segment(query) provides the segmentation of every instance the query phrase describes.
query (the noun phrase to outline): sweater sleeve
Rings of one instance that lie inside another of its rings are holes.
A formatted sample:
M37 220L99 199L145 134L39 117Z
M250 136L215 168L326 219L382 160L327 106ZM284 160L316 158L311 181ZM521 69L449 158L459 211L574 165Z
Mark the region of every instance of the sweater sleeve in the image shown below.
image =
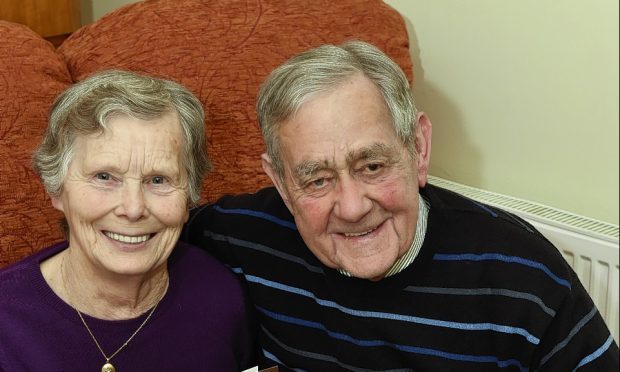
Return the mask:
M265 235L263 228L275 224L293 225L292 217L274 187L269 187L252 194L228 195L221 198L215 203L204 205L191 211L190 216L181 235L182 240L199 247L207 251L223 263L233 268L237 267L246 268L251 257L248 257L248 251L245 246Z
M542 338L535 359L532 364L532 370L543 371L619 371L619 349L602 317L575 273L571 269L571 287Z
M236 262L234 252L227 243L227 234L223 231L226 227L222 222L217 209L217 204L207 204L190 211L190 217L185 225L181 236L181 240L196 246L208 252L215 257L221 262L230 267L236 266Z

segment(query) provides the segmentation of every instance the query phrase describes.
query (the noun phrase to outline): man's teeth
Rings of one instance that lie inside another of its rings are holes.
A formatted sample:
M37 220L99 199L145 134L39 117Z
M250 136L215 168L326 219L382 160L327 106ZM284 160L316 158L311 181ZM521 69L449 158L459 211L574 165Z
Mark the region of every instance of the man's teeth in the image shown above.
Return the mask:
M356 237L365 235L370 233L376 229L374 228L369 230L368 231L356 233L344 233L345 237Z
M148 240L150 236L150 234L148 234L140 236L128 236L122 235L115 233L109 232L105 232L105 235L114 240L125 243L134 244L140 243L144 242Z

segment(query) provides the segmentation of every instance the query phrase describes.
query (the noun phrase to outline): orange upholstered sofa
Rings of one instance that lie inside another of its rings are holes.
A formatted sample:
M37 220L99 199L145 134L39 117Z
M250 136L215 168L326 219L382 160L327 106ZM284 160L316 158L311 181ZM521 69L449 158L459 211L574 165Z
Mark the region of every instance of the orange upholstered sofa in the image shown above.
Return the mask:
M339 43L351 39L362 39L377 45L397 61L411 80L412 70L406 26L398 12L379 0L174 0L152 0L128 5L75 32L57 48L24 26L0 20L0 268L5 266L53 243L63 239L59 223L61 216L52 206L31 166L31 155L46 128L48 110L55 97L68 86L99 70L113 68L137 71L171 79L185 85L199 97L207 113L208 150L215 168L204 180L203 201L209 201L227 193L251 192L270 183L262 172L259 159L263 146L255 116L255 100L258 87L269 72L293 54L324 43Z

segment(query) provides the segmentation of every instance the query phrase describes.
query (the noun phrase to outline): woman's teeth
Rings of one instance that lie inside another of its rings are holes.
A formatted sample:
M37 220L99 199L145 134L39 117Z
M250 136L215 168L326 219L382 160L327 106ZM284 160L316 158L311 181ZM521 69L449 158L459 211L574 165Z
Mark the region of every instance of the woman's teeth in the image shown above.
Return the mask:
M105 235L111 239L117 241L124 243L135 244L144 242L148 240L150 236L150 234L143 235L139 236L128 236L110 232L105 232Z

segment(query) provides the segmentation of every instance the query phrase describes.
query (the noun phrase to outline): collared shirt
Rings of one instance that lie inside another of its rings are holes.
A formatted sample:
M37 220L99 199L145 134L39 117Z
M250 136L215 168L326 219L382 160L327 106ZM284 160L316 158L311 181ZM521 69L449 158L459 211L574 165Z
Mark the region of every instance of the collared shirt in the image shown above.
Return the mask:
M385 277L388 277L399 273L411 264L417 256L423 244L426 232L429 208L428 202L420 195L419 198L419 207L418 216L414 238L411 246L407 252L395 262L391 268L386 272ZM344 270L338 269L340 273L346 276L351 276L351 274Z

